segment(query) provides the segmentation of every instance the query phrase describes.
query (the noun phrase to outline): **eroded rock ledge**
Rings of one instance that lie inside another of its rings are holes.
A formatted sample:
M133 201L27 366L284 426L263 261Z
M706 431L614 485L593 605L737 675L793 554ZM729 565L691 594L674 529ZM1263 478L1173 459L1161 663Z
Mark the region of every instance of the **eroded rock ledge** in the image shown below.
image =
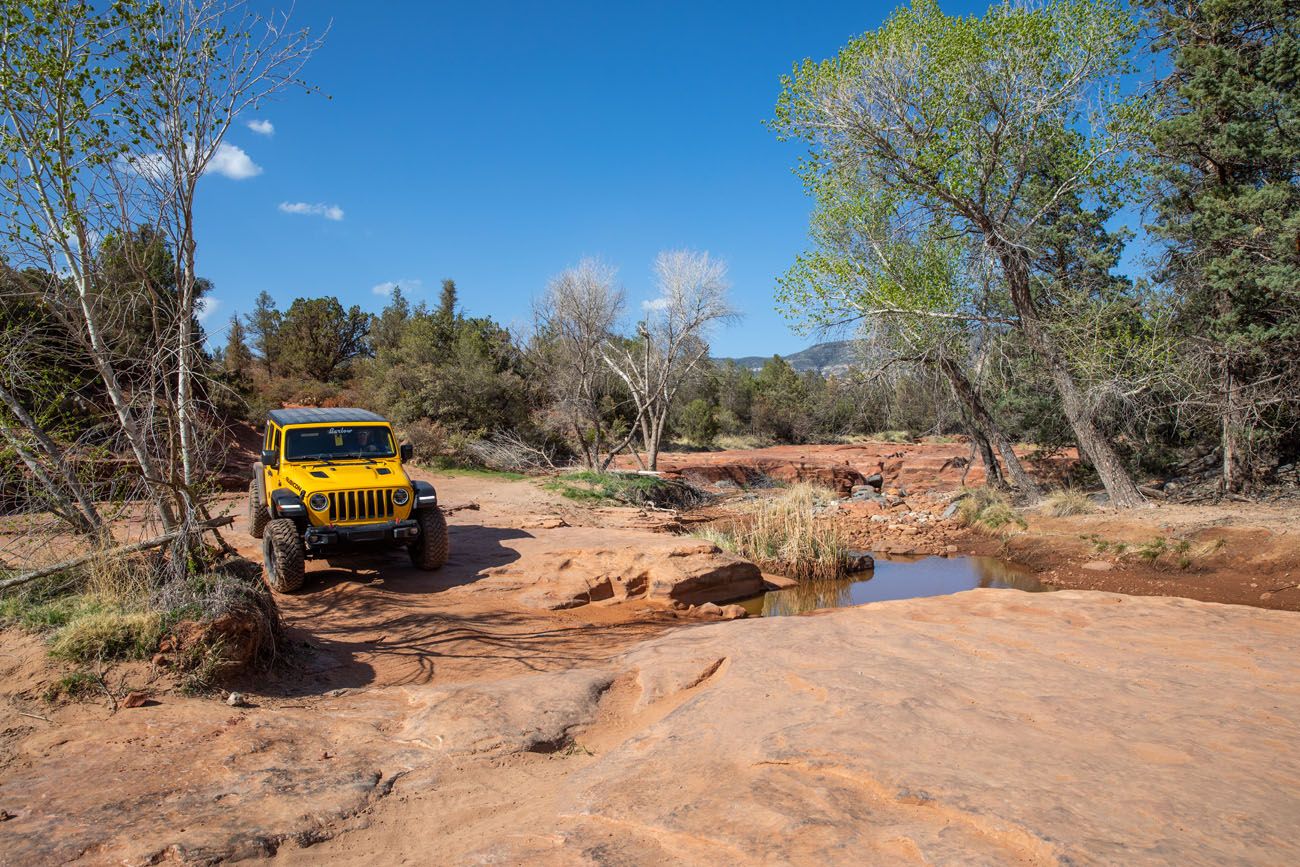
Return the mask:
M547 723L535 732L544 738L571 737L598 758L562 781L561 815L535 833L484 846L474 855L509 862L583 863L584 853L621 863L757 863L1148 864L1296 863L1300 854L1292 829L1300 822L1300 761L1291 747L1300 732L1300 615L1194 602L1076 592L1034 595L985 589L948 597L885 603L810 617L748 621L678 631L629 652L612 671L523 678L508 690L465 688L456 700L428 710L412 727L457 732L453 708L487 701L503 749L534 749L528 719ZM560 726L540 708L524 709L517 696L530 694L585 717ZM485 747L478 735L443 739L450 751Z
M724 552L711 543L694 538L624 530L616 532L590 528L563 528L516 542L522 557L517 562L486 570L474 589L490 591L518 591L521 604L540 609L561 609L602 602L644 598L665 603L676 602L691 604L732 600L762 593L764 585L760 571L754 564Z
M805 617L742 621L681 629L638 646L607 665L463 685L397 688L318 702L309 710L262 708L234 714L212 703L199 715L162 708L103 726L51 732L5 770L0 803L15 816L0 826L0 851L19 864L82 857L131 863L168 851L214 857L256 851L261 841L328 837L343 817L371 803L395 776L402 786L443 786L454 769L507 766L515 755L575 748L555 772L527 778L546 790L512 794L510 803L482 803L483 817L543 798L556 808L505 835L442 827L436 818L403 826L406 851L376 850L374 864L427 856L472 863L693 863L1196 864L1300 862L1300 757L1300 615L1166 598L1135 598L1071 591L1043 595L979 589L953 596L885 603ZM141 777L105 778L104 769L134 764Z

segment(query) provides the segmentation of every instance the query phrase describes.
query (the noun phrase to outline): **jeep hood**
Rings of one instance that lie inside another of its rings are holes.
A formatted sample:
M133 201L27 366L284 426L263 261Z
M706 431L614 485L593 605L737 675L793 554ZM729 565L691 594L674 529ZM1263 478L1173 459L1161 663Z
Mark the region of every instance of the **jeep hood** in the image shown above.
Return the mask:
M382 465L348 464L313 466L294 473L294 479L302 484L307 492L325 492L375 488L410 487L410 483L400 468Z

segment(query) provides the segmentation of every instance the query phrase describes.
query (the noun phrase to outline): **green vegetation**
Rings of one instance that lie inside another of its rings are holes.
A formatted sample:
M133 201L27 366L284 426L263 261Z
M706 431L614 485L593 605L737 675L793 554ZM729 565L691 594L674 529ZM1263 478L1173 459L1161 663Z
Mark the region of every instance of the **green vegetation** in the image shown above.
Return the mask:
M1132 559L1157 568L1165 568L1171 565L1182 571L1187 571L1197 564L1222 550L1226 545L1226 540L1221 537L1196 546L1191 540L1157 535L1144 543L1138 544L1108 540L1097 534L1083 534L1080 538L1090 542L1098 553L1109 554L1120 560Z
M165 633L163 615L154 611L101 610L73 619L53 634L50 647L50 655L55 658L74 662L94 662L149 659L157 650L159 642Z
M1186 377L1169 393L1170 403L1199 431L1220 437L1223 484L1228 491L1255 490L1280 453L1295 454L1300 413L1297 389L1300 380L1300 186L1296 183L1300 162L1300 102L1300 31L1295 4L1289 0L1143 0L1140 7L1171 67L1152 97L1154 121L1146 128L1145 156L1151 197L1156 206L1155 233L1167 243L1163 279L1178 301L1172 328L1185 348L1182 359Z
M78 670L63 676L45 690L43 697L45 701L50 703L63 699L74 701L86 698L100 689L100 681L95 677L87 672Z
M542 483L543 488L575 501L592 504L613 503L632 505L651 505L661 507L690 507L703 502L706 496L688 485L649 475L614 472L605 473L586 470L561 474Z
M842 578L846 573L849 549L846 540L835 521L817 519L816 511L836 500L832 491L807 483L796 483L772 496L756 500L728 527L717 526L702 528L692 534L738 556L758 564L761 568L782 574L800 581Z
M274 605L261 579L259 565L240 559L228 559L195 571L183 582L159 586L153 579L155 572L146 558L96 561L78 571L0 598L0 626L16 626L44 637L52 658L81 665L98 666L119 662L150 659L159 649L160 643L179 623L188 622L195 626L186 632L193 638L168 661L188 688L206 688L229 662L225 637L207 628L218 621L236 622L255 636L255 646L238 651L264 663L275 654L280 628ZM62 690L71 696L76 690Z

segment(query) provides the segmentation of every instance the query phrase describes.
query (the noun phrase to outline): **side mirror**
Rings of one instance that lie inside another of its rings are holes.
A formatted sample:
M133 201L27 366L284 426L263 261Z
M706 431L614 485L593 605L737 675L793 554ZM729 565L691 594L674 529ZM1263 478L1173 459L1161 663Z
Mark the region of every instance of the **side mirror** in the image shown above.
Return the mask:
M278 467L279 459L278 451L270 450L261 450L261 461L264 466L274 468Z
M402 462L407 462L413 459L413 446L409 443L402 443L399 448L400 458Z

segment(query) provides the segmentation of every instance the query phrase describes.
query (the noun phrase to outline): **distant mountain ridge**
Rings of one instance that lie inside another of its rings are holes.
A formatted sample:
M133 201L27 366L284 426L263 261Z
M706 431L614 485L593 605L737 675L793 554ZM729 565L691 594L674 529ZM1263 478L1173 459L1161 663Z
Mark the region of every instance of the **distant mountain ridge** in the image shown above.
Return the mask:
M845 373L856 365L856 360L853 340L820 342L798 352L780 356L798 372L818 371L825 375ZM715 358L713 362L721 364L731 361L741 367L757 371L773 356L768 356L750 356L735 358Z

